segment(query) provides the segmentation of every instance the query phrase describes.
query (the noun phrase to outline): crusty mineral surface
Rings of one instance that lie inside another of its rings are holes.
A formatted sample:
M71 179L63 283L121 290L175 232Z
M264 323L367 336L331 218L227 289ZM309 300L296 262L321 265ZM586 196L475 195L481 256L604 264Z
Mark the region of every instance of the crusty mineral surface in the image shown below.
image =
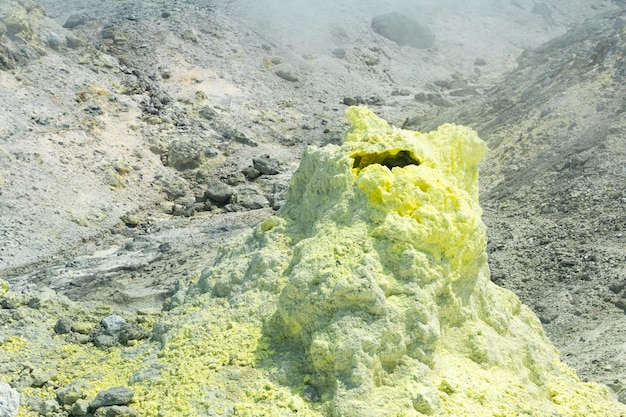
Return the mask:
M512 293L490 282L487 262L485 229L478 200L478 164L487 148L471 128L447 124L428 134L394 128L364 107L350 107L346 113L353 126L342 145L308 149L291 183L285 208L257 228L255 235L233 252L225 253L215 267L204 272L200 282L202 290L237 303L259 304L264 335L271 337L274 353L264 364L319 406L324 415L354 417L403 415L508 416L619 416L626 412L626 407L610 399L605 388L583 382L559 360L559 354L547 338L537 317Z

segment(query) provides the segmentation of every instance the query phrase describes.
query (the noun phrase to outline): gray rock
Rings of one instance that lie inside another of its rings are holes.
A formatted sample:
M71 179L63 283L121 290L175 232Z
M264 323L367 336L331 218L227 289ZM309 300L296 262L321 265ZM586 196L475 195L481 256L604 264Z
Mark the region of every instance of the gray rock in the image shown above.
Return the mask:
M373 18L371 25L374 31L380 35L396 43L401 46L408 45L420 49L427 49L434 45L435 36L428 27L397 12L392 12L386 14L380 15Z
M56 400L51 399L42 402L38 413L42 416L49 417L56 416L60 412L62 408Z
M17 416L18 411L20 403L20 394L16 391L11 388L8 384L4 382L0 382L0 417L13 417Z
M280 78L290 82L295 82L299 80L297 76L291 71L286 69L277 69L279 70L275 71L275 75L276 75Z
M31 376L33 379L31 386L36 387L42 387L48 382L52 380L56 377L57 373L56 369L44 369L36 368L31 371Z
M80 33L71 33L71 32L66 34L65 39L66 46L72 49L77 49L82 47L86 45L87 41L87 40L84 34Z
M74 416L84 416L88 414L89 412L89 401L88 401L84 399L78 399L72 406L71 411L71 415Z
M227 203L234 193L234 189L228 185L219 180L215 179L210 181L205 192L206 197L210 199L219 205L222 205Z
M85 397L85 391L91 388L90 384L86 380L82 379L77 379L72 381L68 384L57 391L57 399L60 404L65 405L71 405L75 403L79 400Z
M72 323L69 319L65 318L60 318L57 322L54 327L54 330L56 334L67 334L71 332L72 328Z
M99 392L95 398L90 402L90 409L95 410L101 407L117 405L126 405L131 402L134 395L134 391L128 387L119 386L103 391Z
M106 333L110 335L115 336L120 333L123 327L126 322L120 315L112 314L102 319L101 323Z
M53 32L49 32L47 36L47 43L51 48L56 50L60 49L63 45L63 41L59 35Z
M356 105L364 103L363 102L363 100L359 97L344 97L342 103L345 105L352 106Z
M558 312L553 308L541 302L537 302L534 309L541 322L544 324L548 324L555 320L558 316Z
M201 165L206 154L206 145L197 140L175 140L170 146L168 152L168 165L178 170L185 170L197 168Z
M279 165L278 161L267 154L265 154L258 158L253 158L253 165L254 169L258 170L260 173L268 175L274 175L279 173Z
M245 208L251 210L264 208L270 205L268 200L255 185L248 185L240 188L237 193L233 197L233 203Z
M246 179L250 181L255 179L259 177L262 173L260 171L251 166L248 167L243 169L242 172Z
M81 13L79 14L74 14L70 15L66 22L64 23L63 27L69 29L71 29L84 24L90 20L92 19L85 13Z
M130 323L123 326L119 334L119 339L120 343L125 344L132 340L141 340L146 339L150 336L150 332L142 327L135 323Z
M392 96L407 96L411 95L411 92L409 90L405 89L394 89L391 93Z
M118 338L104 333L100 333L94 336L92 340L93 344L97 347L104 348L115 346L118 342Z
M139 413L135 410L131 408L124 406L105 406L107 407L102 407L96 410L93 417L139 417Z
M269 199L270 205L272 209L277 210L281 208L286 202L285 195L288 189L288 184L281 182L277 182L273 184L273 190L271 194Z

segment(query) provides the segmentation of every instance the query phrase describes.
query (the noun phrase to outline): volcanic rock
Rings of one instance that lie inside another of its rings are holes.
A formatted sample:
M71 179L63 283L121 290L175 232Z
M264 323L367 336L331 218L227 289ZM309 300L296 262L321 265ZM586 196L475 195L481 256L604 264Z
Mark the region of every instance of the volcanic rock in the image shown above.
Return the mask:
M429 48L434 44L435 36L428 27L398 12L392 12L374 17L371 23L372 29L377 33L401 46L408 45L418 49L425 49Z

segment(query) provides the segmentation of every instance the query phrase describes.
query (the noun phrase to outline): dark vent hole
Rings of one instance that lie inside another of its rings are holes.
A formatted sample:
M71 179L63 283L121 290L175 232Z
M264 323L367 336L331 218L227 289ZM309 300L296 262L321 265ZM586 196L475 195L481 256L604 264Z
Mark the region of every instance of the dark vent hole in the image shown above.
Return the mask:
M385 166L391 170L394 167L404 167L408 165L420 165L419 161L414 158L409 151L403 150L394 155L389 153L375 154L357 155L353 156L354 161L352 167L360 170L371 164L379 164Z

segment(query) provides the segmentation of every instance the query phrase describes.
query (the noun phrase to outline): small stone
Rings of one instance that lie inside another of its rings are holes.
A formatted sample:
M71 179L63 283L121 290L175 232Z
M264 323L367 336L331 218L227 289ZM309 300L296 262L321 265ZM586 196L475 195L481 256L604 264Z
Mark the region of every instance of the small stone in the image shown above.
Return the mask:
M265 154L258 158L253 158L253 165L254 169L258 170L260 173L268 175L275 175L279 173L279 165L278 161L267 154Z
M54 416L61 411L61 407L57 401L52 399L41 402L39 413L42 416Z
M167 214L172 214L174 209L175 203L170 201L159 202L159 207L162 213Z
M626 281L621 280L619 281L615 281L609 284L609 290L614 293L617 294L621 292L626 286Z
M106 406L119 405L126 405L131 402L134 395L134 391L128 387L119 386L103 391L99 392L95 398L90 402L90 408L93 410Z
M359 97L344 97L342 103L343 101L343 104L348 106L352 106L356 105L361 104L362 100L361 101Z
M31 386L40 388L44 386L48 382L54 379L57 375L57 371L53 369L49 369L43 370L39 368L36 368L31 371L31 376L33 379Z
M252 210L264 208L269 206L269 202L268 200L255 185L251 184L250 185L242 187L233 198L233 203L245 208Z
M88 401L84 399L78 399L72 406L71 411L71 415L76 416L84 416L88 414L89 410L89 401Z
M118 340L117 337L102 333L96 335L93 339L93 344L97 347L104 348L111 347L117 344Z
M135 323L127 324L123 326L119 335L119 339L120 343L124 344L128 344L129 341L146 339L150 336L150 332Z
M198 43L198 35L196 31L192 29L185 29L180 33L180 37L184 40L190 41L194 43Z
M291 71L283 69L278 69L280 70L275 71L275 75L287 81L291 82L295 82L299 80L297 76L292 73Z
M9 386L7 383L0 381L0 416L5 417L13 417L17 416L18 411L20 403L20 394Z
M201 165L206 154L206 145L200 141L195 139L189 140L177 140L171 143L168 150L168 165L180 171L183 171L197 168Z
M550 307L542 303L535 303L535 311L540 320L544 324L548 324L554 321L558 316L557 311Z
M54 327L54 330L56 334L67 334L71 332L72 328L72 323L69 319L65 318L60 318L57 322Z
M141 219L138 215L127 214L122 217L122 221L124 222L126 226L131 227L135 227L140 224Z
M57 391L57 399L60 404L65 405L72 405L80 399L85 398L85 391L91 388L90 384L86 380L82 379L75 379L65 386L61 388Z
M242 172L246 179L250 181L255 179L259 177L262 173L260 171L251 166L248 167L243 169Z
M53 49L57 50L61 48L62 45L63 47L63 42L60 36L54 32L50 32L47 36L47 44Z
M119 333L124 325L125 321L120 315L112 314L102 319L101 324L104 328L107 334L111 335L115 335Z
M124 406L105 406L107 407L102 407L96 410L93 417L139 417L139 413L135 410L131 408Z
M0 308L5 309L15 309L18 307L17 306L14 301L7 297L3 297L5 298L0 298Z
M91 20L89 16L88 15L84 13L79 13L81 14L72 14L63 25L64 28L71 29L84 24L90 20Z
M408 90L404 89L394 89L391 93L392 96L408 96L412 93Z
M308 401L312 402L316 402L320 400L321 398L316 388L312 386L308 385L307 384L304 388L303 393L303 398Z
M94 325L90 323L86 322L76 322L72 324L72 331L85 335L89 334L93 329Z
M206 157L211 158L217 156L219 153L219 151L209 146L207 146L206 148L205 146L204 154Z
M231 197L234 193L234 189L228 185L219 180L215 179L210 181L205 192L205 196L220 205L226 204Z
M336 58L343 59L345 58L347 53L345 49L341 48L335 48L337 49L333 49L332 53Z
M70 32L65 35L65 42L67 46L68 47L72 49L77 49L84 46L87 42L87 41L84 35L79 33L74 34Z
M622 309L626 314L626 298L621 298L614 302L614 304L616 307Z

